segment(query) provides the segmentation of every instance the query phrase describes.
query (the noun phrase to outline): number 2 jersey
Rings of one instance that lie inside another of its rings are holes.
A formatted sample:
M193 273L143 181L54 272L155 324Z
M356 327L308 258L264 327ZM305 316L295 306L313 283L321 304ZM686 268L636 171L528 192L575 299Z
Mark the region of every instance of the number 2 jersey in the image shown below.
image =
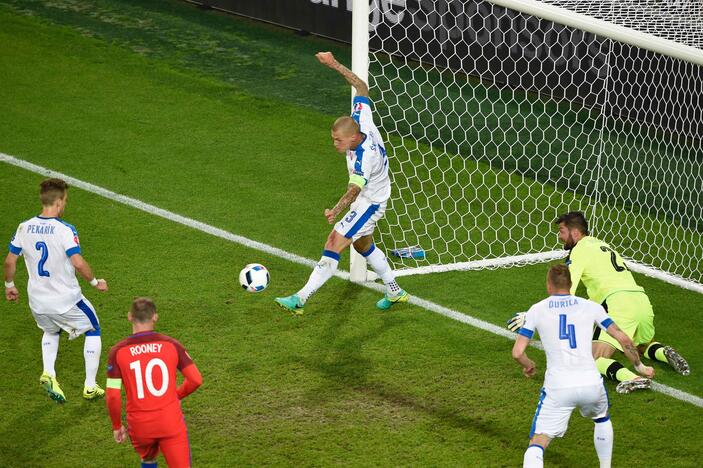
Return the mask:
M21 223L9 245L9 251L14 254L24 256L29 279L27 288L30 309L36 314L61 314L66 312L82 299L82 293L70 257L81 252L77 231L73 226L58 218L49 218L37 216Z
M629 291L644 292L643 288L636 283L630 271L626 268L622 257L606 243L592 236L585 236L571 250L567 261L572 281L571 293L575 295L579 282L583 282L586 288L589 299L601 305L609 295L619 291Z
M602 380L592 355L592 337L594 324L605 330L613 322L599 304L573 295L553 295L532 306L526 314L525 321L518 333L531 339L535 331L538 333L546 354L547 368L545 375L544 387L553 389L568 388L600 384Z
M202 382L200 374L184 347L176 340L166 335L151 331L135 334L117 343L109 353L107 369L107 403L114 429L119 429L121 422L121 395L120 388L124 385L127 400L126 405L127 421L130 431L145 437L164 437L182 430L185 426L181 409L180 400L195 390ZM177 369L186 377L181 387L177 387Z

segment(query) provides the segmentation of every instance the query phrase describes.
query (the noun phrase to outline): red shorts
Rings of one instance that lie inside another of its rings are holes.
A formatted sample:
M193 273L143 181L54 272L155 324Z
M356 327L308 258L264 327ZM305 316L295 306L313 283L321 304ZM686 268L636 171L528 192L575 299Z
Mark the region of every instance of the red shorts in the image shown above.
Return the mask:
M159 452L162 452L168 466L172 468L189 468L191 465L191 456L187 429L183 429L175 434L164 437L155 438L151 437L142 437L137 434L130 433L131 443L142 460L155 460Z

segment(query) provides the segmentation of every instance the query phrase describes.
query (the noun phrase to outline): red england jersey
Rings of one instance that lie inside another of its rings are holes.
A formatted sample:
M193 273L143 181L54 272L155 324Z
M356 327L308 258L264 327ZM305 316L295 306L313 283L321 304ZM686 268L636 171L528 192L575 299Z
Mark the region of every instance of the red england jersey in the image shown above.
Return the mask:
M177 340L157 332L149 331L135 334L119 342L110 350L107 368L108 379L121 379L124 385L127 401L126 405L127 421L130 431L144 436L160 437L183 430L185 425L181 409L180 400L177 390L177 370L181 371L194 363L184 348Z

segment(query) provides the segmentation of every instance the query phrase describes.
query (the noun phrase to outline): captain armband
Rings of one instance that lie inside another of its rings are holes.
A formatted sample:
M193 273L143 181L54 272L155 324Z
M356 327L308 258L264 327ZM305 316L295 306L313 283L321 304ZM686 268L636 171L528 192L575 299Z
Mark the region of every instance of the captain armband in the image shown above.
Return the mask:
M349 184L352 184L362 188L367 184L367 179L357 174L352 174L349 179Z
M118 378L107 378L106 385L107 388L111 388L115 389L120 390L122 386L122 380Z

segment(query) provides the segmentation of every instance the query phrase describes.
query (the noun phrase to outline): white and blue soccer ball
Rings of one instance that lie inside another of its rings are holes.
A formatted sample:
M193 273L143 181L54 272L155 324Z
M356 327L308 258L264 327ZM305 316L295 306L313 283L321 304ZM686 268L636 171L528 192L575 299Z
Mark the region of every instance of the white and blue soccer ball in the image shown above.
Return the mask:
M241 271L239 275L239 280L241 285L246 291L255 293L263 291L269 285L270 278L268 270L262 265L257 263L253 263L245 266Z

